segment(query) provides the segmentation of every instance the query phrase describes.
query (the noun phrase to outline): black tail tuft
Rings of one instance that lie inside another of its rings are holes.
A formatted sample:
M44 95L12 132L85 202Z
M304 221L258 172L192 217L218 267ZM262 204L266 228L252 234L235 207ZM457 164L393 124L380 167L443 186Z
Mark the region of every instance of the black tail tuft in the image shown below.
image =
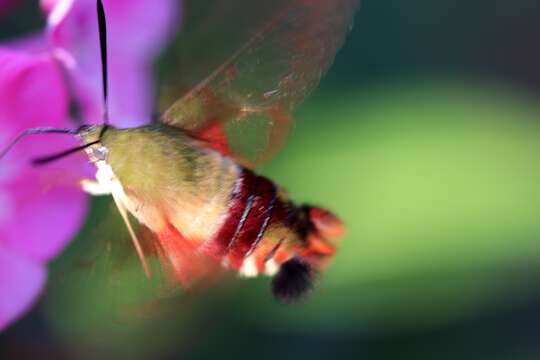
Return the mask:
M272 281L272 290L273 294L278 301L282 303L289 304L295 303L303 299L303 298L312 288L314 283L315 273L314 269L306 262L297 257L287 261L281 265L279 272L275 276Z

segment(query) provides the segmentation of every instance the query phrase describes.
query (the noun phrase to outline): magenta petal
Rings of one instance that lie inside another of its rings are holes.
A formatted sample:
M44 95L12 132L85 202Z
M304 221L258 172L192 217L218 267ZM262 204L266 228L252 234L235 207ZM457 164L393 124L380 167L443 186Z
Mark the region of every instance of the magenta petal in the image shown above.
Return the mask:
M46 271L44 266L36 262L34 262L20 256L15 252L10 251L0 246L0 331L4 329L10 324L30 309L33 304L42 290L46 279Z
M162 49L168 36L172 30L175 21L179 22L177 6L181 4L181 0L106 0L105 5L108 16L111 20L110 33L111 50L115 51L119 54L131 54L132 57L145 57L149 59L156 55L156 53Z
M37 261L49 260L59 252L73 237L80 225L86 210L86 196L76 187L81 167L80 157L72 157L56 164L42 168L32 168L28 163L30 158L51 153L76 145L73 137L61 135L49 136L42 135L26 139L17 145L8 156L3 159L0 168L10 170L0 178L0 191L9 207L1 217L0 230L0 246L8 247ZM3 142L7 141L6 137L12 137L18 132L29 127L38 126L68 127L67 112L68 105L67 96L59 65L53 58L45 54L33 55L18 51L0 49L0 133Z
M47 261L58 255L62 250L74 237L81 226L87 210L87 198L85 194L75 187L61 186L55 186L50 189L46 189L39 179L31 178L23 178L12 185L10 193L13 197L12 204L16 217L10 226L5 227L0 233L3 238L1 242L4 246L14 249L37 261Z
M154 105L153 98L150 94L153 94L153 84L149 70L144 65L132 64L129 66L119 63L111 63L111 82L117 85L115 90L111 89L111 93L116 94L111 99L110 106L111 114L117 114L120 121L118 125L141 126L149 122L152 114Z
M150 65L157 53L165 44L177 15L176 7L182 2L178 0L109 0L104 2L108 27L108 43L110 78L110 92L109 97L111 122L117 126L126 127L137 126L151 121L154 94L152 85ZM48 19L51 43L55 49L61 49L64 54L69 54L71 58L65 61L71 72L75 88L87 121L95 122L100 121L102 111L101 90L101 68L99 56L99 46L95 0L58 0L42 3L49 15ZM50 10L50 4L55 5Z
M110 88L109 109L113 125L121 127L131 127L142 126L150 121L153 110L154 103L151 94L153 94L153 84L149 70L141 63L118 63L111 61L109 66L110 70L110 83L113 84ZM78 97L81 105L86 115L90 119L100 119L102 112L101 87L97 77L90 77L82 71L77 70L75 77Z
M59 65L52 57L46 54L34 55L20 51L16 51L0 48L0 123L4 130L18 131L35 126L67 126L68 97Z
M178 0L105 0L104 5L106 14L111 56L119 55L128 58L151 58L163 47L174 25L180 20L178 8L182 2ZM54 45L65 49L78 55L82 52L89 56L97 54L89 50L97 45L97 25L96 0L42 0L42 7L49 17L48 21Z

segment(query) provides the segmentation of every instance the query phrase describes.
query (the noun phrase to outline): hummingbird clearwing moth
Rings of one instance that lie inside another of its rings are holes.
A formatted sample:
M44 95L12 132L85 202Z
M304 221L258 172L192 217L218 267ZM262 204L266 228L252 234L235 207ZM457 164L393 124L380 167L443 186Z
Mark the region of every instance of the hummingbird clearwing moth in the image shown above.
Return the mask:
M164 67L176 69L162 81L160 103L169 103L158 121L136 128L115 128L113 119L109 119L107 101L108 89L106 10L99 0L97 6L101 50L104 109L103 123L99 125L84 125L76 130L42 128L29 130L13 142L2 155L21 137L36 133L61 132L78 136L82 143L80 147L35 160L35 164L44 164L83 149L97 169L96 180L83 181L83 190L96 195L111 194L128 228L145 271L150 276L145 252L129 222L129 213L152 233L159 260L172 278L185 287L206 276L209 264L216 264L246 277L262 274L273 276L272 290L277 300L288 303L300 300L312 286L315 275L322 270L336 252L336 241L343 235L344 225L332 212L316 206L295 204L283 189L270 180L253 172L255 167L275 155L283 145L293 122L293 110L316 86L329 67L350 28L357 5L357 0L280 0L263 2L218 0L205 2L185 1L186 20L176 38L165 52L170 58ZM252 141L250 146L241 146L247 140L242 126L257 123L264 135L264 141ZM200 15L190 17L191 9Z

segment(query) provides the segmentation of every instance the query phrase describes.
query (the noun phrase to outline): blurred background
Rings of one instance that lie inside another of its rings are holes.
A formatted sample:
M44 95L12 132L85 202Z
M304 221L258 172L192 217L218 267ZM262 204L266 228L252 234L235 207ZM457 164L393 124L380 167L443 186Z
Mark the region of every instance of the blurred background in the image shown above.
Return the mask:
M540 90L540 3L536 0L373 1L365 0L357 14L354 27L333 66L315 93L298 109L295 126L285 150L261 171L287 188L297 201L323 204L343 217L349 229L335 260L307 301L297 306L278 305L269 293L267 277L253 280L226 279L208 289L188 294L168 294L155 299L153 285L145 283L133 254L117 253L114 266L97 240L102 233L128 241L119 218L107 199L95 199L86 227L64 255L53 264L51 279L44 297L30 314L0 335L0 358L89 358L117 356L135 358L269 358L462 359L540 359L538 336L540 317L540 109L538 98ZM37 5L25 0L17 12L30 23L36 20ZM15 33L15 22L3 17L2 31Z

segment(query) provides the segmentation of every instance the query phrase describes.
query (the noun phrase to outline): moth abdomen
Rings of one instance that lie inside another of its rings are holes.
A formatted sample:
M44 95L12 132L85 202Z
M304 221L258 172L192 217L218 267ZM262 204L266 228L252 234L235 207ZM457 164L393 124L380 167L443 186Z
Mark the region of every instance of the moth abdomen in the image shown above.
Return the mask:
M244 207L243 215L235 228L235 232L229 243L226 255L228 259L229 266L233 268L241 268L246 259L255 254L264 238L270 225L279 221L279 214L276 210L279 201L276 186L269 180L260 176L250 177L252 184L246 184L247 189L251 192Z
M330 212L311 206L296 206L271 180L257 175L250 170L242 168L230 197L230 202L227 213L220 228L210 241L205 244L205 251L228 268L236 270L243 276L252 277L264 272L268 275L274 275L281 270L281 265L298 256L303 259L302 264L316 270L323 266L324 261L334 254L336 248L323 237L328 233L321 224L333 227L341 222L330 215L321 216ZM282 288L285 293L296 292L287 288L290 280L292 288L308 288L307 282L301 286L303 277L296 277L294 271L291 274L291 269L300 269L300 266L291 267L295 262L287 266L275 282L276 293ZM334 219L335 223L324 222L327 217Z
M277 188L271 181L263 177L255 175L252 171L243 168L232 193L228 212L222 226L207 247L213 256L226 261L229 267L239 269L245 259L255 253L266 234L269 226L280 219L279 209L280 201Z

